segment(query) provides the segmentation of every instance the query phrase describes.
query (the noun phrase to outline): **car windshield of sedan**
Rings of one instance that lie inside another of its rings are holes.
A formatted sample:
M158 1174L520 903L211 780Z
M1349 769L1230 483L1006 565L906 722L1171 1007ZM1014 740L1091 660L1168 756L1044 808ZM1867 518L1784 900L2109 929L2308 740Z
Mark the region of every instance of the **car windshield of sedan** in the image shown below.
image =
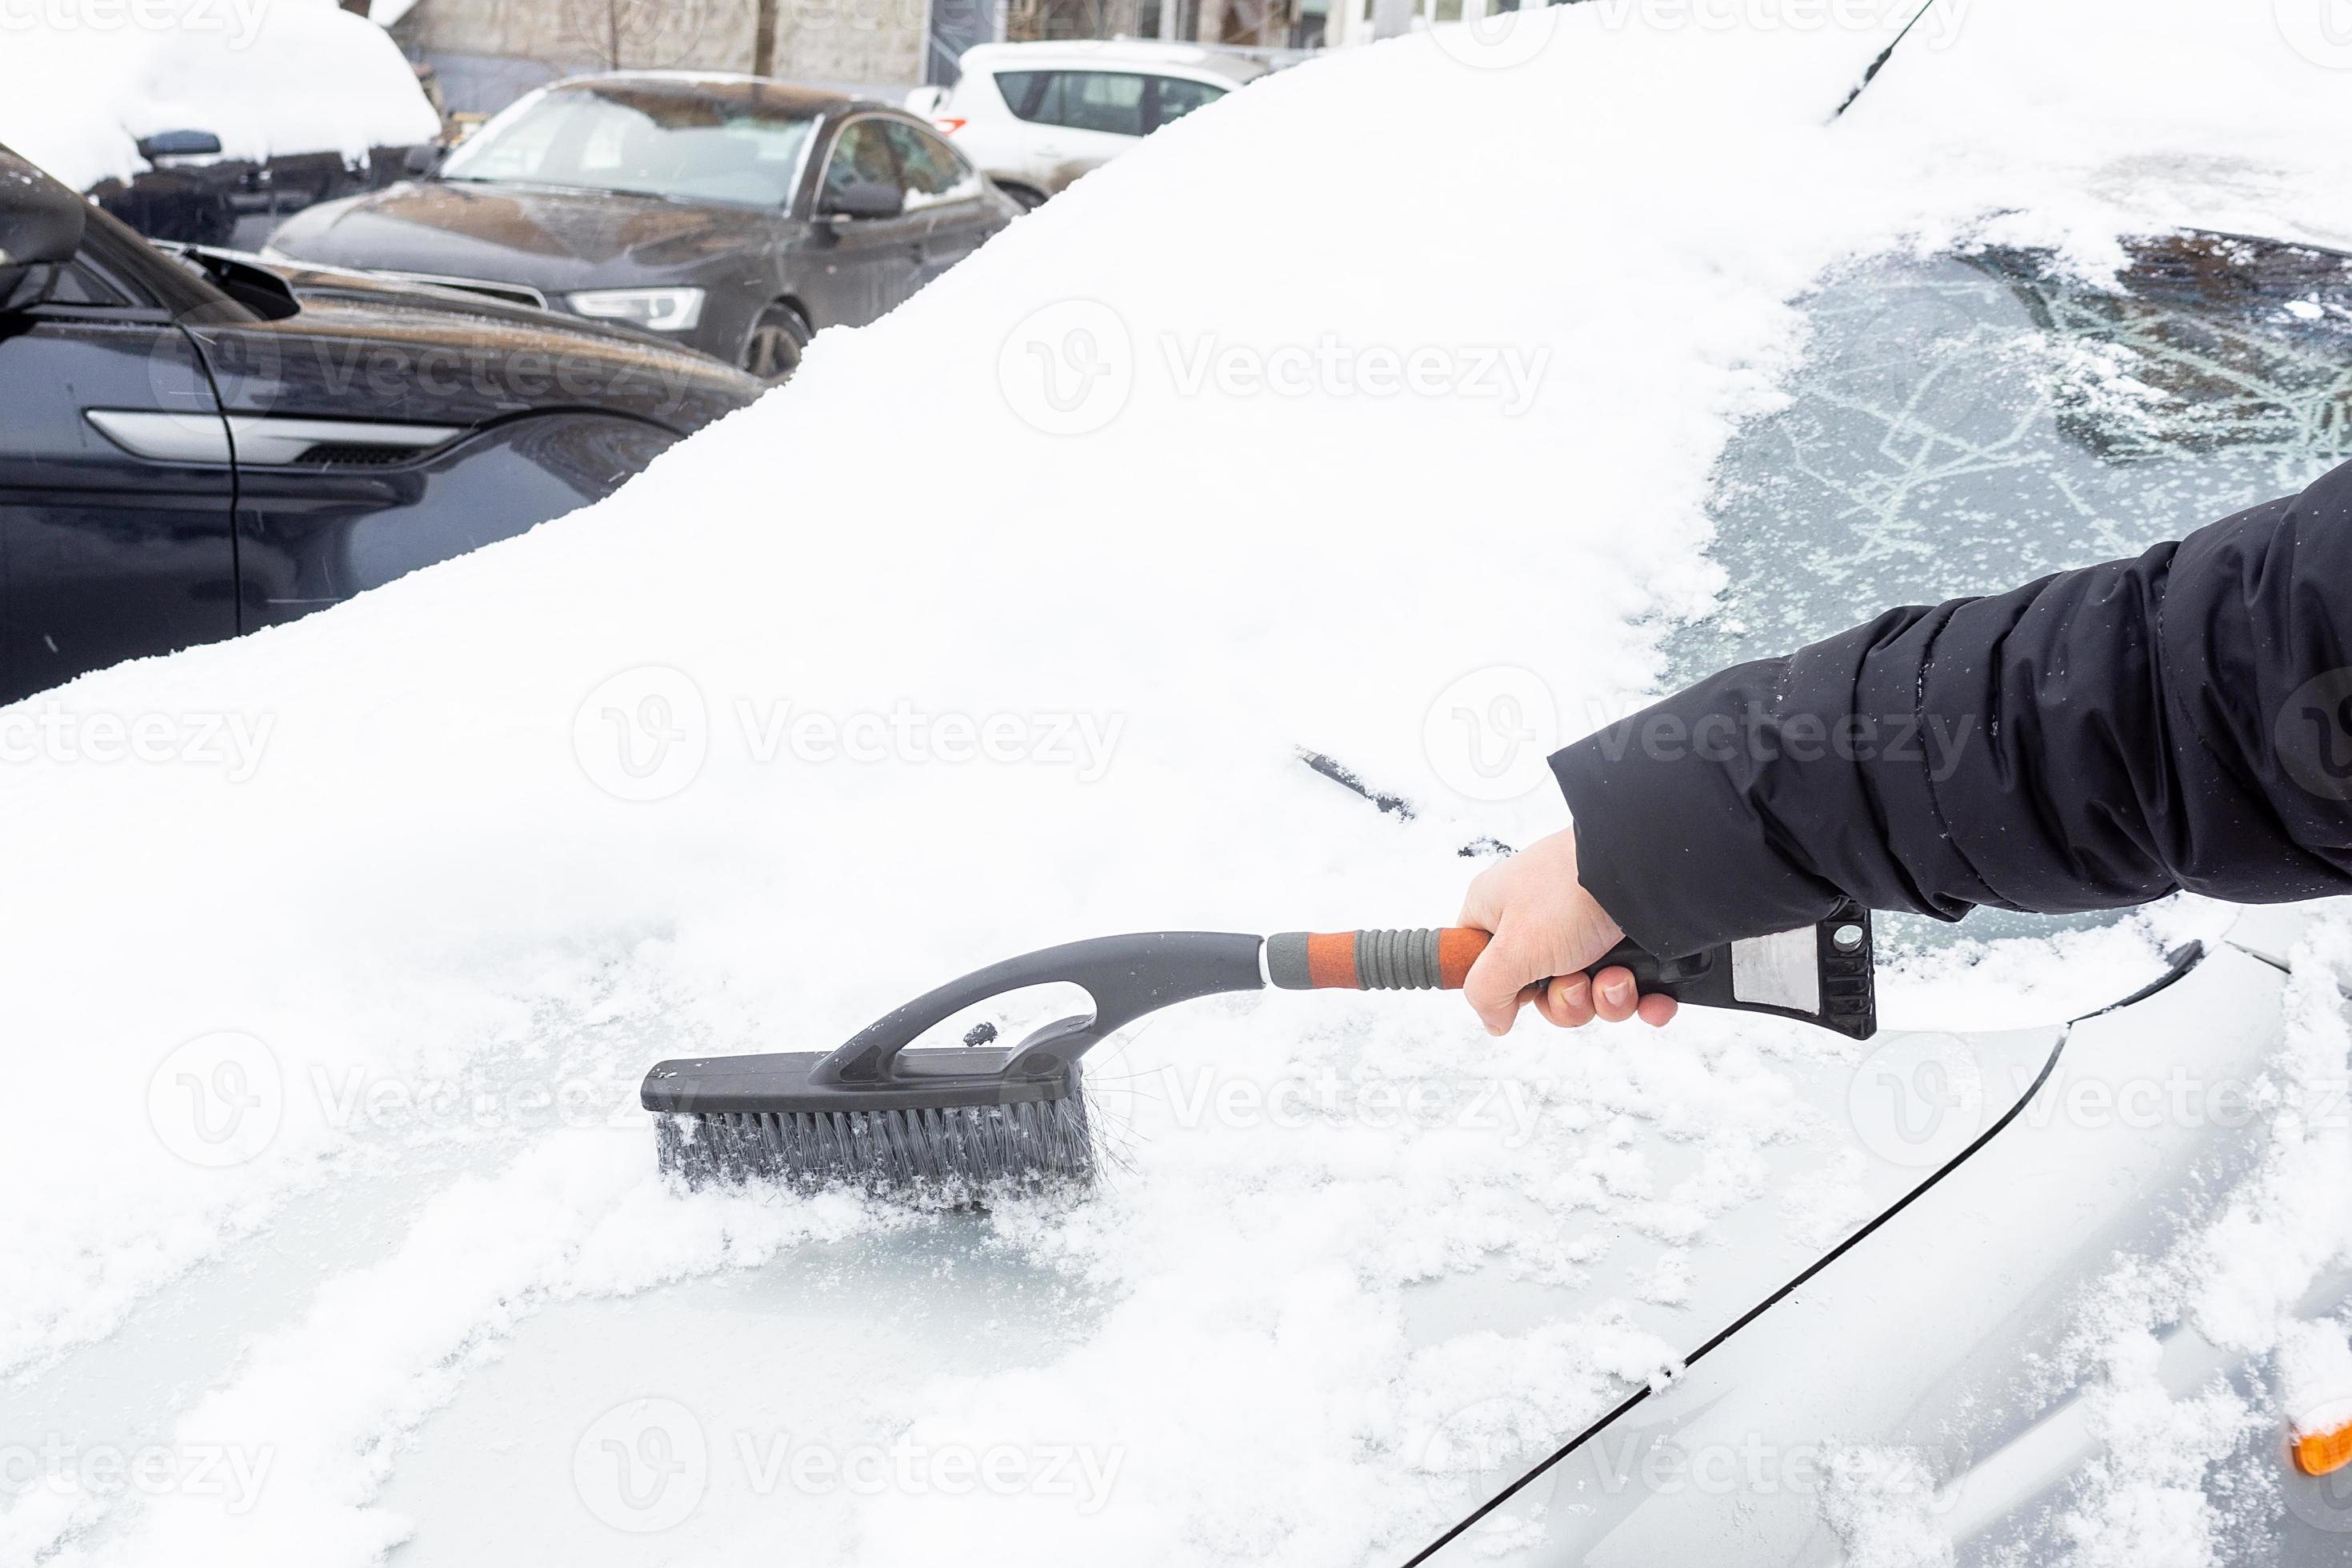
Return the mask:
M749 101L607 84L553 91L494 121L451 153L439 175L446 180L526 184L774 207L788 202L814 121L808 113Z

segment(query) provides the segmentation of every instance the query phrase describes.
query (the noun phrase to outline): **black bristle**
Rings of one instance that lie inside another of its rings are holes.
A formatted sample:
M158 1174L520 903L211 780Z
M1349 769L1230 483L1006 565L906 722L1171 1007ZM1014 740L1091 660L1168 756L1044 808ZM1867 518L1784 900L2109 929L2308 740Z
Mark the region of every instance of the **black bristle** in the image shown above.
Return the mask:
M1082 1092L1011 1104L860 1111L750 1111L661 1113L656 1116L660 1167L692 1184L780 1182L806 1191L840 1184L870 1190L915 1189L958 1193L1017 1184L1091 1181L1099 1162Z
M1079 1058L1123 1027L1160 1008L1194 998L1263 989L1265 939L1243 932L1156 931L1084 939L987 965L904 1004L833 1049L683 1057L654 1063L640 1087L640 1103L656 1117L659 1164L691 1184L773 1182L806 1189L837 1184L876 1191L940 1188L958 1204L997 1188L1088 1184L1118 1157L1098 1144L1083 1093ZM1051 1021L1010 1047L998 1042L993 1024L975 1026L955 1047L917 1042L998 996L1045 984L1074 985L1089 996L1092 1011Z

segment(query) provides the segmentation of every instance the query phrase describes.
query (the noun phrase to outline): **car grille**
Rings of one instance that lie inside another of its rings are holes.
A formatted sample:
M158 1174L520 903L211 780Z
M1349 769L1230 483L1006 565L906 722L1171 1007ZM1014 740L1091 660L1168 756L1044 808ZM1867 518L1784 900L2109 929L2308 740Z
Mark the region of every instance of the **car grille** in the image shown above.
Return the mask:
M309 447L295 462L300 466L360 467L386 467L410 462L420 455L415 448L377 447L352 444L321 444Z

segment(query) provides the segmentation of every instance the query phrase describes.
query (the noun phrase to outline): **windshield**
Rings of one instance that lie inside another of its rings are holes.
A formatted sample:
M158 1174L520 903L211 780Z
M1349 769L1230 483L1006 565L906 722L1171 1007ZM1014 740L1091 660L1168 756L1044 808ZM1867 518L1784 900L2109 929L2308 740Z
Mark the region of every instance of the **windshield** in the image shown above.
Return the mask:
M2044 255L1998 251L1861 266L1819 289L1808 302L1809 345L1780 410L1744 426L1719 464L1710 509L1718 531L1709 554L1727 575L1718 611L1667 637L1669 691L1736 662L1774 656L1850 626L1883 607L2003 590L2046 574L2137 553L2265 497L2292 493L2352 455L2352 265L2333 251L2193 233L2130 243L2126 265L2104 286L2063 275ZM1959 938L2036 934L2118 916L2026 917L1981 909L1957 928L1898 916L1882 920L1882 952Z
M614 82L555 90L495 121L450 153L439 176L446 180L516 183L771 206L788 203L815 119L799 107L761 103L756 92L720 96Z

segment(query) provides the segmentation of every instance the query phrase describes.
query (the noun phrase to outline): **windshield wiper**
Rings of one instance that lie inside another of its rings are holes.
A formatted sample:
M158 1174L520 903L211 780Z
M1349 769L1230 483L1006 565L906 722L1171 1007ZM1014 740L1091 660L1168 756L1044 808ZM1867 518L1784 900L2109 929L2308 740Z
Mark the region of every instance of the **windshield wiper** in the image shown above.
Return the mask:
M575 194L605 195L673 202L682 199L668 193L633 188L523 178L457 175L440 175L446 182L498 184L534 190Z
M1936 4L1937 0L1927 0L1886 47L1874 58L1844 100L1832 114L1832 121L1841 117L1868 86L1914 26Z

